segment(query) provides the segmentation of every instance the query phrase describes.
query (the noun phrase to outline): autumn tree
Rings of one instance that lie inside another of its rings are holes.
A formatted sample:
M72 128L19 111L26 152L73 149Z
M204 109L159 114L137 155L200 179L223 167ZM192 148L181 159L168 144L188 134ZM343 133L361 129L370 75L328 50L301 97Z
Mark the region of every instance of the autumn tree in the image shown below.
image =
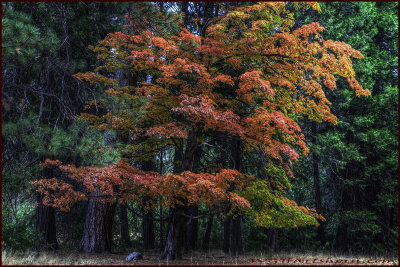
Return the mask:
M325 89L335 90L338 77L345 78L358 96L370 94L356 81L351 58L362 58L361 54L345 43L322 39L319 35L324 29L317 22L294 29L293 13L288 10L283 2L266 2L245 7L239 7L209 22L210 26L203 35L196 35L183 28L178 35L164 36L156 31L148 30L135 34L118 32L110 34L96 46L92 48L103 63L95 72L81 73L74 75L79 79L104 86L111 102L117 107L101 117L89 112L80 115L100 130L116 129L132 141L128 148L136 157L146 157L162 148L169 147L176 151L181 151L181 172L168 174L163 176L155 172L140 170L130 166L128 159L115 165L100 167L77 167L56 161L47 161L44 165L59 168L71 179L84 185L85 191L74 190L67 182L54 179L39 180L33 184L44 196L45 204L66 209L72 202L91 198L103 202L128 202L133 200L143 204L150 209L156 200L163 197L163 205L171 207L169 228L166 243L161 258L171 260L179 257L184 226L195 217L187 210L191 206L202 202L213 208L210 212L217 212L229 202L230 209L228 215L238 216L242 211L254 217L255 225L267 228L296 227L307 225L318 225L316 218L323 219L315 210L300 206L285 197L285 192L290 189L291 163L299 158L298 150L305 154L309 153L300 127L296 120L304 117L317 122L327 121L336 124L336 118L329 109L330 104L325 95ZM263 177L257 178L234 168L209 168L202 172L194 169L196 155L201 147L210 145L210 137L216 133L222 133L239 143L244 151L256 153L262 160ZM134 86L121 86L116 79L107 74L121 68L122 63L132 74L145 76ZM295 8L320 8L316 3L295 3ZM91 100L87 108L103 104ZM143 203L143 196L149 200Z

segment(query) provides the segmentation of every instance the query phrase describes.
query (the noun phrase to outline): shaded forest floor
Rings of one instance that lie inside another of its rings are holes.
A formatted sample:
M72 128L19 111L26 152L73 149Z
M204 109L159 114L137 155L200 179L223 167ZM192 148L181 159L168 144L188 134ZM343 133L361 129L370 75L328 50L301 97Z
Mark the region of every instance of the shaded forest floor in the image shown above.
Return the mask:
M305 254L297 253L280 253L273 255L267 255L260 253L256 254L250 252L237 258L226 256L220 251L211 251L206 255L196 252L185 254L181 260L170 261L158 260L159 253L156 251L145 252L143 259L135 262L128 262L124 260L128 254L98 254L80 253L73 251L60 250L55 252L37 252L15 253L2 250L2 265L398 265L398 259L393 257L381 258L383 257L377 257L337 255L332 255L317 253L309 253Z

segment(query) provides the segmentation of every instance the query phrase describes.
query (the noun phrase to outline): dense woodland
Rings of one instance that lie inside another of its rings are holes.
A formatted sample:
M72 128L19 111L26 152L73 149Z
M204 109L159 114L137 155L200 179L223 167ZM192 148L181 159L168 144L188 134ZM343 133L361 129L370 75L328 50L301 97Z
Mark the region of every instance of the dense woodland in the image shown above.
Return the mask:
M2 2L2 248L13 250L44 250L62 249L96 253L159 250L161 259L178 259L186 252L219 249L233 256L252 251L332 251L346 253L398 253L398 2L253 3L239 2L121 2L117 3L73 2L54 2L38 3Z

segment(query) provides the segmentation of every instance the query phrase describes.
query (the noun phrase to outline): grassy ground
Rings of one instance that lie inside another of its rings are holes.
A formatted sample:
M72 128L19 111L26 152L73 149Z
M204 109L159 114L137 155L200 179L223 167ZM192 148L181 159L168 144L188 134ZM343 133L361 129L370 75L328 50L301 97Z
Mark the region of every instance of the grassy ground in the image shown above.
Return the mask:
M229 257L225 256L221 251L212 251L205 255L198 252L194 252L184 255L182 260L168 261L161 261L156 258L160 255L157 251L149 252L144 253L143 259L136 262L126 262L125 257L129 254L98 254L80 253L73 251L60 250L55 252L36 252L14 253L8 251L2 250L2 265L288 265L370 265L398 265L398 259L391 257L385 258L379 257L332 255L316 253L309 253L305 254L295 253L283 253L272 255L267 255L260 253L248 253L237 258Z

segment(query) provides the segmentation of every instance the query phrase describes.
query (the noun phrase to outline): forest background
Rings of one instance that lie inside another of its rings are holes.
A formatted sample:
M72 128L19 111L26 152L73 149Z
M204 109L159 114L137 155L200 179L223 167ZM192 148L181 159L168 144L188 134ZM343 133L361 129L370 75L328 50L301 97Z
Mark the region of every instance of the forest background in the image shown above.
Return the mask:
M53 174L38 165L47 158L81 166L114 164L122 157L148 149L146 145L129 151L130 142L114 129L101 129L89 127L90 120L77 119L92 100L108 98L103 86L90 84L77 78L76 73L88 73L101 65L97 55L88 46L94 47L110 33L126 30L129 15L131 31L139 33L144 30L155 31L164 38L178 34L183 23L190 32L198 35L213 23L218 16L237 6L249 6L254 3L236 2L93 3L35 3L10 2L2 4L2 248L16 251L59 248L70 250L82 247L82 238L87 220L88 201L81 201L72 205L69 212L42 205L41 196L31 187L31 182ZM239 226L233 226L235 219L222 212L194 219L190 223L183 244L185 251L194 250L222 249L226 252L261 251L331 251L353 253L397 254L398 240L398 2L319 2L321 11L310 8L294 11L294 29L313 22L319 22L325 29L321 34L322 38L346 42L363 54L364 58L352 61L356 76L362 87L370 89L371 95L357 97L344 80L337 80L337 90L324 92L331 103L331 111L337 118L337 125L327 122L316 123L303 119L298 120L311 154L301 156L291 167L295 179L290 180L291 188L284 196L300 205L314 209L326 219L318 221L320 226L282 227L261 228L254 225L254 216L245 214L240 217ZM118 252L127 252L133 248L144 250L163 248L169 223L156 219L168 215L169 207L158 207L153 211L145 209L138 202L132 201L126 206L117 204L109 225L111 241L103 248ZM247 151L228 138L203 147L201 155L194 164L200 169L211 163L231 166L227 154L240 150L241 171L262 176L261 165L257 165L257 155ZM167 147L160 147L149 157L138 157L133 165L142 169L166 174L176 171L177 153ZM208 211L208 207L200 205L191 214L198 214ZM240 245L233 250L233 240L238 234ZM230 228L237 233L229 236ZM114 77L125 73L116 71ZM149 77L138 77L145 81Z

